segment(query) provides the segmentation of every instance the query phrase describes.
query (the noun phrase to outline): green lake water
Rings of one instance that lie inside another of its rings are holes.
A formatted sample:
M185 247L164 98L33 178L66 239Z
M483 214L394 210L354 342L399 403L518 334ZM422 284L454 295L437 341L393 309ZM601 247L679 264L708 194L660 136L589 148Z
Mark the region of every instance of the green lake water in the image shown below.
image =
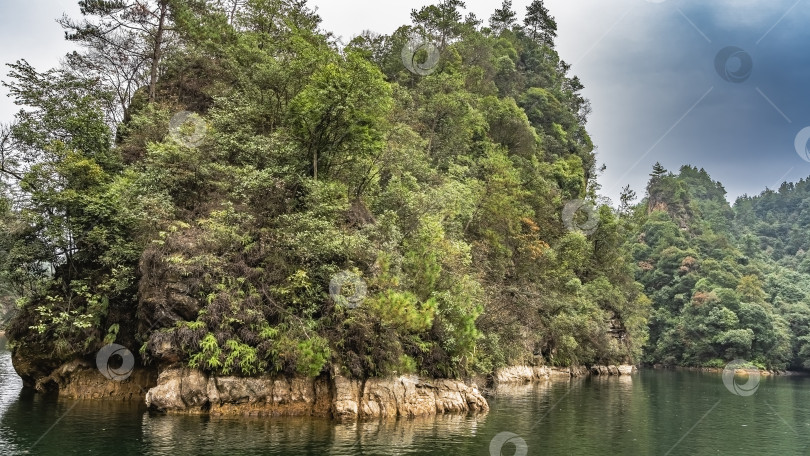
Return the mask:
M647 370L626 378L589 378L548 382L499 390L490 400L491 412L475 416L446 416L424 419L338 424L325 419L286 419L186 417L151 414L142 405L105 402L62 400L25 391L12 368L9 354L0 341L0 455L36 454L49 455L149 455L153 456L212 455L496 455L499 441L502 455L810 455L810 377L763 377L755 394L745 397L732 394L724 385L719 373Z

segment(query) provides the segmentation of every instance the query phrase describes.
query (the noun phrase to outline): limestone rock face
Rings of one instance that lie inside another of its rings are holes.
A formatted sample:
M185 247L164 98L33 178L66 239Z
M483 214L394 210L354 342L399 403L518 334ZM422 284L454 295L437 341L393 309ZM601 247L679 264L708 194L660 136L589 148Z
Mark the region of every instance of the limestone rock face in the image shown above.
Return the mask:
M337 419L428 416L447 413L483 412L488 410L488 405L476 386L453 380L426 381L414 376L362 380L351 380L336 374L331 380L324 377L313 379L300 377L290 378L276 378L269 376L249 378L206 376L200 371L179 365L162 370L157 380L157 385L146 394L146 403L150 408L171 413L209 413L213 415L304 416L332 416Z
M336 371L318 378L261 376L249 378L210 375L181 363L165 365L158 370L138 367L125 381L109 380L87 361L75 360L52 370L49 375L36 378L33 386L41 391L56 390L66 397L82 399L144 400L151 409L169 413L192 414L273 416L321 416L339 419L414 417L489 411L489 405L475 383L444 379L426 379L413 375L362 380L345 378ZM515 385L576 377L588 374L606 376L628 376L637 369L631 365L577 366L564 368L543 366L514 366L498 370L491 379L498 383Z
M617 366L613 365L606 366L602 365L593 365L590 369L591 374L595 375L608 376L630 375L638 369L633 365L621 365Z
M495 372L494 379L497 384L523 383L551 379L567 379L573 377L580 377L588 374L588 369L583 366L559 367L537 366L522 366L513 366L500 369Z
M330 392L328 382L324 379L292 378L276 378L265 376L255 378L223 377L210 376L207 385L207 397L212 415L246 415L269 416L328 416L330 407Z
M359 416L360 410L360 393L362 389L362 383L358 380L348 379L342 376L338 375L333 380L332 415L335 419L342 420Z
M543 378L547 378L551 373L544 367L537 367L527 366L513 366L497 370L495 374L495 379L497 383L524 383Z
M620 365L619 367L618 365L619 374L622 375L629 375L633 373L637 370L635 366L631 365Z
M25 386L31 388L35 388L37 383L42 379L49 376L51 372L60 367L59 362L55 362L50 354L22 344L12 351L12 364L15 370L22 380Z
M415 376L401 376L396 378L378 379L369 379L357 390L348 381L335 382L349 388L346 392L337 387L338 397L354 397L357 392L360 397L358 410L355 416L364 417L409 417L426 416L450 413L483 412L489 409L488 404L479 391L476 385L470 385L454 380L443 380L427 381ZM354 405L343 401L343 405L349 405L348 410L344 409L336 410L335 416L353 417Z
M160 372L156 386L148 391L145 398L146 404L150 407L164 411L170 411L183 410L191 413L204 411L207 406L207 377L202 371L177 366L173 366Z
M143 400L148 389L156 385L156 371L140 368L134 369L127 379L120 381L112 380L105 377L91 364L83 360L75 360L61 366L54 370L46 377L39 378L33 386L40 392L58 390L61 396L76 399L119 400Z
M446 413L450 412L455 413L470 411L475 412L484 412L490 410L487 402L480 393L476 385L469 386L459 381L443 379L438 381L430 387L434 389L434 393L437 399L436 404L438 413Z

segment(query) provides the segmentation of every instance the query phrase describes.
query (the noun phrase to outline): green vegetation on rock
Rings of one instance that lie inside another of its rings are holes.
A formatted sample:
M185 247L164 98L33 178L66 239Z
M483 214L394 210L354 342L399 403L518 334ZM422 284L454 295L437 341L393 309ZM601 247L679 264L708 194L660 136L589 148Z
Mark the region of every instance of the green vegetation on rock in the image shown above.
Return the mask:
M560 215L567 200L595 199L595 161L584 125L589 109L581 84L553 49L556 25L540 0L533 3L522 27L508 1L494 14L489 28L471 15L463 16L464 2L453 0L415 10L410 24L387 36L363 33L342 47L317 27L321 19L301 1L189 2L153 1L145 11L127 2L80 2L84 18L60 21L85 52L72 54L63 67L42 74L23 61L14 64L6 86L23 109L3 136L2 274L8 300L17 302L9 333L18 354L48 354L52 367L76 357L90 358L102 344L116 341L139 352L143 363L181 360L191 366L224 374L249 375L265 372L317 375L333 365L357 378L409 371L437 377L457 377L539 359L552 364L635 361L645 340L647 304L625 258L621 225L609 208L598 210L600 225L592 235L566 230ZM336 302L327 293L331 277L348 270L365 280L367 296L356 309ZM401 50L413 37L436 46L439 64L424 76L410 72L402 62ZM129 25L110 31L106 25L119 22ZM140 66L127 74L137 56Z
M344 46L319 28L320 19L302 0L192 1L81 1L83 18L59 21L83 51L69 55L63 67L40 73L23 60L12 65L5 87L23 110L0 133L3 196L0 206L0 271L2 303L15 356L37 359L37 376L75 358L91 359L100 347L113 341L131 348L142 364L179 362L214 373L249 376L264 373L317 376L334 368L356 378L411 372L436 377L462 377L520 363L573 364L647 362L714 366L737 356L771 367L810 366L809 285L806 182L727 205L724 189L701 170L685 166L676 176L657 166L640 205L628 188L617 211L605 204L564 223L566 203L597 200L597 166L585 123L590 109L581 84L555 50L556 24L541 0L532 2L523 21L506 0L485 26L457 0L448 0L412 11L412 23L384 36L365 31ZM343 272L362 279L365 299L330 298L330 281ZM408 71L401 52L415 44L415 62L437 64L424 71ZM569 229L589 216L599 223L592 229Z

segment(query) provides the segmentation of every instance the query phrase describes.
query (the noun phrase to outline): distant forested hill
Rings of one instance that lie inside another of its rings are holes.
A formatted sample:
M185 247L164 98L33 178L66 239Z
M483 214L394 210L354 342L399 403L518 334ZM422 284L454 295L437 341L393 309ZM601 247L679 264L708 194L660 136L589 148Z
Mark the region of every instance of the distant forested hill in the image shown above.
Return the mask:
M725 191L720 183L714 182L704 170L684 165L676 176L656 164L648 184L646 198L624 219L631 225L628 246L636 263L636 275L654 304L650 320L650 337L644 357L647 362L695 366L706 365L721 367L729 360L736 358L751 360L763 367L780 368L810 368L810 266L806 253L810 240L810 195L807 181L803 180L796 184L783 184L777 192L768 189L757 197L742 196L732 207L725 201Z

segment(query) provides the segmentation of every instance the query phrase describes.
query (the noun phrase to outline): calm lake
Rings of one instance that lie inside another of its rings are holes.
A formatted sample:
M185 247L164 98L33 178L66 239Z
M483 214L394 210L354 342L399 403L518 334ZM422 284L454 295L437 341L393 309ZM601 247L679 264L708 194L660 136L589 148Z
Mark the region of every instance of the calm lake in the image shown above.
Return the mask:
M448 416L426 419L340 424L323 419L286 419L182 417L151 414L141 405L104 402L61 400L24 391L14 371L4 342L0 342L0 455L36 454L49 455L197 455L506 455L810 455L810 377L763 377L755 394L746 397L733 394L724 385L720 374L648 370L629 377L576 379L509 388L490 398L491 412L478 416Z

